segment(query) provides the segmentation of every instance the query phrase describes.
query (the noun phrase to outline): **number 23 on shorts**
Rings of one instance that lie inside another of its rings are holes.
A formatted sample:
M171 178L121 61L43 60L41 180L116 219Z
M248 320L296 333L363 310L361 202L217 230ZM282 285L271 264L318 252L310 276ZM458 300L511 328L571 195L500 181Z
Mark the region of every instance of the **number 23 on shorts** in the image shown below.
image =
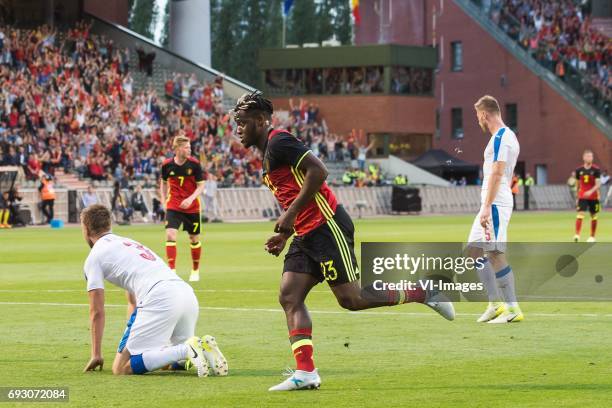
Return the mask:
M320 263L321 269L321 271L325 279L329 281L333 281L337 279L338 276L336 268L333 265L333 260L328 260L330 261L324 261Z

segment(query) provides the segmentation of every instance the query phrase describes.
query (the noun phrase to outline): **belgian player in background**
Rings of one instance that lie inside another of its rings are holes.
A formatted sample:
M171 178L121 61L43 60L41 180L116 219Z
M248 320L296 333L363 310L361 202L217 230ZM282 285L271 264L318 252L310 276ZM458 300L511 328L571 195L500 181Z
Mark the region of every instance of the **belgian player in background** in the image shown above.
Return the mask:
M201 254L201 243L199 237L201 229L201 213L200 196L204 188L203 172L198 160L191 156L190 140L184 136L176 136L173 141L174 157L166 160L162 163L160 194L166 210L165 226L166 230L166 253L168 264L172 270L176 272L176 258L177 254L176 239L178 230L181 226L189 234L192 262L192 268L189 281L199 281L199 266Z
M577 212L574 241L579 242L582 225L586 210L590 212L591 218L590 236L586 242L596 242L595 238L597 226L597 215L600 210L599 194L601 183L600 179L601 173L600 168L593 163L593 151L586 149L583 154L583 165L575 170L575 177L578 184L577 207Z
M321 380L313 361L312 322L304 302L311 289L320 282L327 281L340 306L349 310L359 310L415 302L426 304L449 320L454 319L454 307L443 295L418 289L412 290L375 291L370 287L362 290L359 283L359 270L353 249L354 241L354 227L351 219L325 182L328 173L326 167L302 142L286 131L272 129L270 125L273 107L271 102L257 91L240 97L234 110L237 136L245 147L255 146L263 155L263 180L273 193L284 211L277 221L274 230L275 234L266 241L265 248L270 254L277 256L282 252L288 239L295 233L284 260L284 267L280 286L279 301L285 312L291 346L298 368L288 379L273 387L269 391L282 391L319 388Z

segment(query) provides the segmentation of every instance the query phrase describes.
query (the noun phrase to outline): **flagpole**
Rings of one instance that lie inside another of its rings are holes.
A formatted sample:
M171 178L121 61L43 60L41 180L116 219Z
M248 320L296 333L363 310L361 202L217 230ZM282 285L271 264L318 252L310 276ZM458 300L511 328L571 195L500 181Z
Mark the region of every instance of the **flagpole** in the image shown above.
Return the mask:
M283 12L283 16L282 23L283 21L282 28L282 48L285 48L286 38L286 16Z

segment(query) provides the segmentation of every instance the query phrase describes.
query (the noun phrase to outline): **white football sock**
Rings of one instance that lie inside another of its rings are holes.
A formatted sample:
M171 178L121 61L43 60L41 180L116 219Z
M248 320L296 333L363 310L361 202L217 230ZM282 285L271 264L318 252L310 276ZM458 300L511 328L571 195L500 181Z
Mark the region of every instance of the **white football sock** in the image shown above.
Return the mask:
M515 284L514 275L512 270L509 265L504 268L495 274L498 285L503 295L504 300L509 307L518 307L518 304L515 291Z
M497 302L501 300L501 298L498 292L498 286L495 278L495 274L491 267L490 261L486 260L482 268L477 268L478 275L480 280L485 286L489 302Z
M159 350L150 350L142 353L142 358L145 366L148 371L153 371L178 361L187 359L188 353L188 347L184 344L180 344L172 346L166 347Z

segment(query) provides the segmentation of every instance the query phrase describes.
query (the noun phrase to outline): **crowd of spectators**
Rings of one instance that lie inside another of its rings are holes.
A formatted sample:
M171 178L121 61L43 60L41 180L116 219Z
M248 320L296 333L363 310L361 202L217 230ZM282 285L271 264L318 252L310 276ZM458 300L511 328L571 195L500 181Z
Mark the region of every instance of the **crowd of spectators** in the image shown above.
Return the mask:
M375 94L384 92L384 70L382 66L374 66L370 67L323 68L301 69L275 69L266 71L266 85L268 90L273 93L285 95L320 94ZM398 94L429 95L433 92L433 69L399 66L392 67L391 93Z
M612 99L612 40L591 26L589 0L479 0L482 6L492 19L536 59L562 79L566 80L570 70L582 73L585 83L580 85L587 97L603 107L607 114L610 115ZM601 96L590 95L590 88L584 85L591 85Z
M372 172L370 168L366 168L366 160L367 154L373 147L373 143L367 146L359 141L365 140L363 131L353 130L344 136L329 131L324 119L321 118L318 104L301 99L297 102L290 98L289 103L289 111L280 111L273 116L273 127L285 129L295 135L307 145L317 157L328 162L339 162L345 170L359 171L363 172L362 183L351 183L351 185L363 186L380 184L381 176L380 171L376 170ZM338 179L328 180L333 184L345 184L338 175Z
M157 185L162 161L172 156L171 141L175 135L184 134L192 140L192 150L198 157L206 173L213 176L219 187L239 186L248 187L261 185L261 162L259 154L253 149L245 149L232 133L232 120L223 103L223 78L218 78L213 82L202 82L194 75L176 73L166 80L163 96L152 89L136 89L130 69L130 49L116 47L112 40L91 33L91 25L81 21L68 31L60 33L46 26L34 29L21 29L0 25L0 165L22 166L28 179L37 181L41 174L53 176L58 168L77 174L81 177L126 188L135 181L148 186ZM340 136L329 132L315 104L301 100L288 111L274 116L273 125L286 128L307 143L319 157L332 161L343 161L363 170L366 150L356 142L356 132ZM139 58L139 69L148 70L147 62Z
M292 95L313 94L367 94L380 93L384 91L383 66L367 67L327 68L293 69L278 69L266 71L266 87L271 93Z
M184 134L190 138L205 170L214 174L223 186L245 186L260 185L261 162L255 153L242 147L232 136L229 114L223 110L222 79L213 83L202 83L194 77L174 76L165 87L172 90L163 98L150 88L136 92L133 79L129 71L129 50L116 48L111 40L91 33L89 23L78 23L74 28L61 35L46 26L35 29L20 29L0 26L0 83L0 164L22 166L28 179L37 180L41 171L52 176L58 168L95 180L117 180L123 185L135 179L151 185L156 183L162 161L173 153L170 145L173 135Z

